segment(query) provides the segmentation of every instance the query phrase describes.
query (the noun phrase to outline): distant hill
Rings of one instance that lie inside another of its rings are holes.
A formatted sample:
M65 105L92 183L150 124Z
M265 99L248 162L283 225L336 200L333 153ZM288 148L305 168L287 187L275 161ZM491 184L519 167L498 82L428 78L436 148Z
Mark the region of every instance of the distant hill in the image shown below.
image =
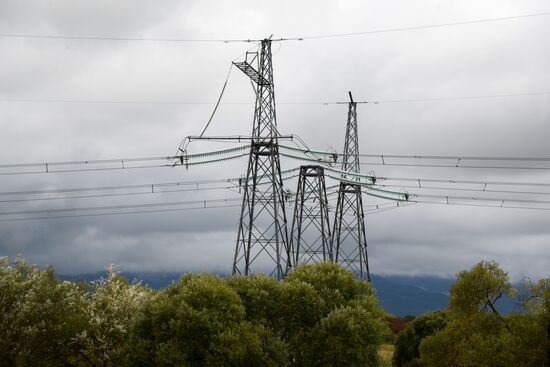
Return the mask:
M426 300L420 303L418 310L422 309L422 306L431 307L427 310L436 309L442 309L446 307L447 303L447 299L451 287L455 280L454 278L445 278L433 276L414 276L392 275L385 275L383 279L397 284L414 288L418 288L426 292ZM519 310L518 305L516 300L504 297L496 302L496 308L502 313L506 314ZM388 307L395 307L398 299L394 298L392 294L385 296L379 295L382 300L386 299L388 303L387 311L392 312ZM443 307L435 301L440 298L435 298L433 294L443 295L445 298L445 303ZM381 292L394 289L388 285L383 285ZM373 277L373 284L376 289L376 284ZM414 297L423 297L420 293ZM415 304L415 301L411 300L411 306ZM396 315L403 315L399 312L395 312ZM517 288L519 284L513 284ZM410 313L414 315L420 313ZM407 305L406 309L410 309Z
M376 289L378 297L385 311L398 316L413 315L418 315L431 310L440 309L445 309L447 305L448 296L442 292L433 292L422 288L412 282L404 283L392 280L391 278L374 275L371 275L372 286Z
M418 287L426 291L431 292L440 293L448 295L450 288L454 282L456 278L446 278L434 276L414 276L392 275L384 275L383 277L396 283Z
M427 276L371 275L372 284L383 307L386 311L397 316L414 315L419 315L431 310L445 309L447 305L449 290L455 279L450 278L441 278L433 276ZM164 288L181 277L181 273L171 272L145 273L125 272L121 273L130 281L140 281L144 284L154 289ZM100 272L71 276L60 275L60 279L92 281L105 276L105 272ZM509 313L516 307L516 303L509 299L503 299L497 303L497 308L504 313ZM224 274L217 274L224 277Z

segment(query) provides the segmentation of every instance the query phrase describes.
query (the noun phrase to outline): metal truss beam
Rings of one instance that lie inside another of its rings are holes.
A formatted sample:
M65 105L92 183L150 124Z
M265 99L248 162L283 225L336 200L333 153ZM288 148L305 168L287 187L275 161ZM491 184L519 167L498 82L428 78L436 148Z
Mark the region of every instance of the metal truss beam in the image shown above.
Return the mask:
M301 263L313 263L324 261L332 260L331 239L328 204L326 192L324 169L320 166L301 166L296 195L291 234L291 265L295 266Z
M332 250L334 254L334 260L362 278L370 280L370 276L367 252L367 245L364 212L360 185L347 182L340 182L332 235ZM353 173L360 173L357 119L357 105L349 91L350 101L348 105L348 114L343 155L342 171Z
M285 201L279 156L279 137L276 119L271 46L271 40L262 40L260 53L247 53L245 62L233 63L248 76L255 85L257 97L256 101L253 128L250 140L251 143L241 211L233 265L233 275L248 275L257 271L265 272L280 279L284 277L290 265L290 258Z

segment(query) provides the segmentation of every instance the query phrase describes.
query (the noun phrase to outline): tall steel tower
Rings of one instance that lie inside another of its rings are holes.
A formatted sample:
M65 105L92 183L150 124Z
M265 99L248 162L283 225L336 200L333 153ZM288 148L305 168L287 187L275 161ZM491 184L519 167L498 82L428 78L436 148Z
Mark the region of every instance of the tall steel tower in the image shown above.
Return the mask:
M353 183L340 181L332 238L332 245L334 253L334 260L361 277L370 280L367 252L367 244L363 206L362 201L361 186ZM360 173L359 151L358 144L357 114L356 110L357 104L353 99L351 92L348 93L350 98L343 156L342 170L351 173Z
M261 52L247 53L244 62L234 62L235 66L245 73L255 85L256 97L255 110L248 166L244 187L244 192L233 266L233 275L247 275L254 271L263 271L280 279L284 276L289 266L289 256L287 222L279 156L277 123L276 119L271 44L271 40L266 39L261 42Z
M324 173L323 167L319 166L311 166L301 166L296 196L294 214L292 223L291 238L291 265L295 266L300 263L316 263L322 261L332 260L330 225Z

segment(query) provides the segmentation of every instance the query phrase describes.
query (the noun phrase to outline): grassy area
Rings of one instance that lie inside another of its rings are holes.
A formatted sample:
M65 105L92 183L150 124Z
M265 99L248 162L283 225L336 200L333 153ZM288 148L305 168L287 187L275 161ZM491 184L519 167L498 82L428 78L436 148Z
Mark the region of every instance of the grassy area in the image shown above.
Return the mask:
M394 345L390 344L383 344L378 351L378 353L380 357L380 366L383 367L392 367L392 361L394 350Z

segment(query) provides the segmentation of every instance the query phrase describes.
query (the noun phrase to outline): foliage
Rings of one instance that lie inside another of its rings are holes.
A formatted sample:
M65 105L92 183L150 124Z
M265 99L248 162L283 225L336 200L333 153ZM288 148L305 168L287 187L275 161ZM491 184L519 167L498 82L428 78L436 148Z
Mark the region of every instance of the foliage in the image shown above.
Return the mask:
M256 365L285 365L308 366L337 364L336 357L341 365L376 365L378 348L387 330L380 308L368 283L357 279L352 274L332 262L314 265L300 265L282 282L263 275L231 277L226 280L209 275L187 275L177 283L155 295L145 307L131 334L127 352L131 365L188 365L192 366L225 365L237 366Z
M117 366L122 364L125 359L125 347L128 337L128 333L133 325L135 317L152 292L139 284L128 284L127 280L120 276L111 265L107 270L107 276L93 283L93 288L85 295L86 301L83 306L83 315L86 321L86 328L76 336L74 340L79 349L78 361L82 365L105 366Z
M187 275L163 290L155 291L137 284L131 284L112 268L108 268L106 277L90 284L57 280L52 268L43 269L29 265L19 256L11 266L6 258L0 259L0 340L1 366L258 366L317 366L348 365L375 366L379 364L378 348L390 333L384 314L369 283L359 279L333 262L299 266L282 282L263 275L222 278L207 274Z
M290 359L295 366L335 365L334 355L327 353L328 348L333 351L337 344L339 349L339 358L344 361L343 365L357 365L355 364L377 365L377 350L384 339L390 332L384 320L384 314L369 283L363 280L359 280L351 273L335 263L326 262L313 265L300 265L289 274L283 283L283 318L286 324L283 329L283 335L289 343ZM335 347L330 347L324 340L329 340ZM329 335L333 331L333 338Z
M281 317L281 300L283 296L283 290L282 283L273 278L263 274L256 274L249 276L229 277L226 281L228 285L238 294L246 311L245 318L249 321L256 324L260 324L272 329L281 329L284 323Z
M482 261L469 270L462 271L457 275L457 279L451 288L449 300L449 311L460 316L466 316L485 311L491 312L498 314L495 305L496 301L505 295L514 296L514 289L509 281L508 274L501 269L496 262L490 262Z
M393 362L393 358L394 352L395 349L393 344L383 344L379 347L378 351L379 361L379 367L390 367L394 366Z
M532 313L541 317L550 318L550 278L541 279L541 280L535 284L530 284L528 283L523 285L528 289L529 293L524 301L527 308Z
M445 312L441 311L430 311L416 318L406 326L406 327L397 337L395 345L394 360L395 367L411 367L418 366L419 352L419 347L422 340L440 330L445 328L447 321Z
M306 365L313 366L377 366L379 361L378 354L378 348L383 341L384 331L387 326L378 313L373 313L360 305L337 308L324 318L315 327L311 332L311 341Z
M83 289L74 283L59 280L55 277L52 267L42 270L35 266L30 265L21 257L16 257L14 265L10 265L7 258L3 256L0 260L0 334L0 366L54 366L70 364L75 356L75 352L72 348L72 339L83 330L85 317L82 312L82 302Z
M495 314L483 314L476 320L469 319L469 323L454 320L449 323L446 329L426 338L420 346L421 362L427 366L538 366L542 365L540 336L542 336L541 330L530 316L516 314L508 319L513 333L503 327L500 319Z
M333 262L324 262L316 264L303 264L297 267L289 274L285 280L286 283L303 282L311 285L323 301L323 312L327 314L336 308L344 306L349 302L357 298L363 297L374 297L374 292L369 283L363 280L359 280L349 271L345 270L339 265Z
M403 317L403 321L404 320L408 323L413 321L416 317L415 315L407 315Z
M282 281L262 275L221 278L209 274L187 275L163 290L156 292L137 284L131 284L110 267L106 277L90 284L61 281L56 277L52 268L41 269L17 257L12 265L6 257L0 259L0 366L257 366L376 366L387 362L392 353L381 353L381 345L393 334L388 325L396 331L404 326L404 320L384 314L370 285L334 263L299 266ZM495 262L481 262L469 270L460 272L451 290L448 310L431 312L413 319L397 336L393 361L396 366L541 366L550 362L550 279L525 284L524 313L505 316L498 313L496 304L501 297L515 294L506 274Z
M544 335L541 339L545 341L544 352L546 366L550 366L550 278L542 279L535 284L526 283L524 286L528 292L523 302L528 312L529 312L535 317L538 322L540 327L545 330Z
M224 280L211 275L187 275L178 282L157 294L145 308L131 336L129 345L130 365L147 366L153 365L164 366L178 365L195 366L277 365L284 360L284 346L269 330L260 325L255 325L245 320L245 309L239 296Z
M450 294L448 313L449 320L446 328L424 338L420 345L420 364L426 366L537 366L543 363L544 350L542 342L545 332L532 314L515 314L505 317L498 313L495 304L500 297L514 293L506 273L493 262L481 262L469 270L460 272Z
M386 320L390 329L394 334L398 334L404 330L407 326L408 323L403 318L391 315L386 315Z

